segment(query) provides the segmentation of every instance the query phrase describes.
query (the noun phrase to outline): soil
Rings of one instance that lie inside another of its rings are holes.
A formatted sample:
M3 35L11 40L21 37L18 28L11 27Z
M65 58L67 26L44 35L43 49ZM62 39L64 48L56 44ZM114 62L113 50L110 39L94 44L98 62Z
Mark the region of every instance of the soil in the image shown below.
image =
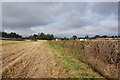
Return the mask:
M59 75L60 70L58 66L56 65L57 63L55 60L51 50L44 45L46 44L43 44L47 41L39 41L35 42L25 42L20 44L16 43L17 44L12 44L5 46L3 46L2 51L2 70L3 72L2 77L5 78L58 78L62 76Z
M78 60L73 57L73 56L68 55L65 52L63 56L63 51L62 51L58 48L56 48L49 44L48 43L46 40L40 40L38 41L3 41L2 46L2 78L103 78L103 76L99 75L99 73L95 71L89 66ZM71 51L73 50L71 48L76 47L74 46L70 48L69 47L66 48L66 50ZM78 49L74 48L75 50L72 52L78 51L79 47ZM70 42L70 44L72 43L73 45L73 42ZM80 45L77 46L80 47ZM78 54L77 56L79 57ZM71 45L67 45L69 46ZM63 47L63 44L62 45Z

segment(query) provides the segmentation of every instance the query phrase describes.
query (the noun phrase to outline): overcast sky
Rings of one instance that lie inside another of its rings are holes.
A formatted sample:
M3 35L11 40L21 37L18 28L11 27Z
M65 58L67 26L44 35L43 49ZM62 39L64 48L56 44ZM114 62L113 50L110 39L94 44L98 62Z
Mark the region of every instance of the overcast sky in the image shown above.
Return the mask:
M101 35L118 35L118 3L116 2L4 2L2 5L2 22L3 30L7 32L15 32L20 34L23 36L27 36L36 33L36 34L42 32L52 34L59 37L70 37L74 35L81 36L90 35L88 36Z

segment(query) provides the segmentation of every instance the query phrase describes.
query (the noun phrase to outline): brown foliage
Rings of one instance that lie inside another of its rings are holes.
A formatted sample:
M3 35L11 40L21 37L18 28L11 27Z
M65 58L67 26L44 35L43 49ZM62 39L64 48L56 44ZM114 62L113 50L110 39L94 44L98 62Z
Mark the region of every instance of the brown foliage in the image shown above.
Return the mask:
M118 76L118 63L120 59L119 57L120 53L119 55L118 45L118 41L84 41L86 42L82 41L84 42L78 41L61 41L55 42L57 41L52 41L50 42L51 44L52 45L62 50L63 50L68 53L72 56L73 56L78 59L82 61L91 65L92 65L93 69L94 68L105 76L111 78L117 78Z

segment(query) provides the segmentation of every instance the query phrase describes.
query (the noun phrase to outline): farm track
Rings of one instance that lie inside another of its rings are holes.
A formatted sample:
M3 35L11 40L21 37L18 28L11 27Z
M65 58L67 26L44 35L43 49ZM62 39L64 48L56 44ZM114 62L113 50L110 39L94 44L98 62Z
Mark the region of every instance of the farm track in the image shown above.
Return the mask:
M29 44L24 45L24 47L22 47L17 51L13 52L15 53L5 58L3 61L2 71L4 72L2 76L4 77L2 78L9 78L7 77L12 78L49 78L53 77L55 78L59 77L58 74L59 74L59 70L57 66L56 68L56 63L53 57L53 55L51 55L51 51L45 47L47 46L43 45L45 44L43 43L47 41L41 41L37 42L33 42ZM3 52L2 54L4 54Z

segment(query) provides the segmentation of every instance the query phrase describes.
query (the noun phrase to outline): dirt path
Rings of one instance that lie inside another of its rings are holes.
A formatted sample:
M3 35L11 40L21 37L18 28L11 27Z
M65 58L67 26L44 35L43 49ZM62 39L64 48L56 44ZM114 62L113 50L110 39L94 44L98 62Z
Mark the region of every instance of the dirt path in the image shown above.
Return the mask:
M11 50L9 53L8 51L13 48L14 48L14 51L12 51L12 54L8 56L4 55L3 56L3 61L1 62L3 62L2 66L3 74L3 78L9 78L7 77L16 78L20 78L18 77L23 78L56 78L60 77L59 75L59 71L60 69L56 66L57 62L55 60L53 54L52 56L52 51L49 50L51 49L49 49L43 44L47 41L36 41L38 42L33 42L27 43L23 45L20 46L22 47L15 47L13 44L13 47L7 46L7 48L2 47L4 48L2 54L6 54L8 53L10 54Z

